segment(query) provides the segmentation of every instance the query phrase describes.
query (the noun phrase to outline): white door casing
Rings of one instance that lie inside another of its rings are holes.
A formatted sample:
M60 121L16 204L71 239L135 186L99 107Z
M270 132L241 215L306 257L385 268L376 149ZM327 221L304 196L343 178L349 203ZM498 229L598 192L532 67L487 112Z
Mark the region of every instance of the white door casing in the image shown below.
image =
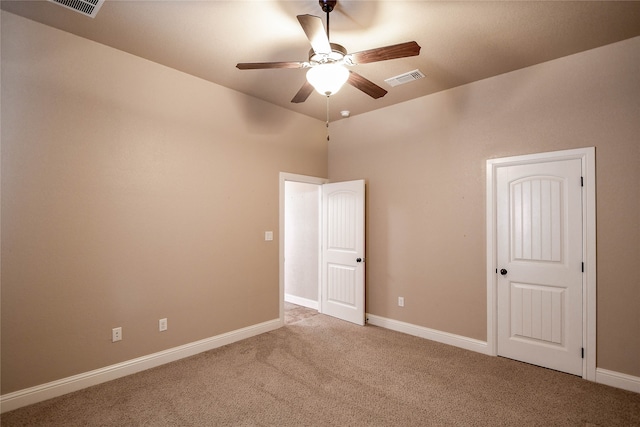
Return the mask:
M503 167L497 170L497 268L499 273L497 286L498 328L498 355L577 375L582 375L582 214L581 160L577 159Z
M365 184L363 180L324 184L322 202L322 232L321 305L321 312L360 325L365 324L365 304L364 261L365 257L364 232L364 210Z
M505 356L577 374L595 382L596 338L595 332L596 320L595 163L595 149L591 147L571 150L487 160L487 341L489 354ZM578 291L561 283L579 281ZM567 193L568 186L577 185L580 190L574 194ZM501 233L499 224L506 222L508 234ZM506 180L510 193L499 191ZM569 220L569 215L578 210L577 220ZM565 173L572 175L578 174L578 178L564 178ZM563 207L555 208L561 199L565 200ZM584 358L581 358L580 349L584 347ZM504 277L500 272L503 268L507 271Z

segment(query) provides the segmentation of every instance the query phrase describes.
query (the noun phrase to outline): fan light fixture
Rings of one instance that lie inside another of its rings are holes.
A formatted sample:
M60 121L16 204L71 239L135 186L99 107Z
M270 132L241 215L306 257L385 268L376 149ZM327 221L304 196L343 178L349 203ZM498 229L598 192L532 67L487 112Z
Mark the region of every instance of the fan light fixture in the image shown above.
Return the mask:
M322 11L326 13L326 28L320 17L306 14L297 16L297 20L311 45L308 61L266 62L239 63L235 66L241 70L272 69L307 69L307 79L292 99L292 103L304 103L314 90L327 97L338 92L345 82L374 99L381 98L387 94L387 90L348 68L352 66L415 56L419 55L421 47L414 41L408 42L350 53L342 46L336 43L331 43L329 35L330 25L330 13L337 5L338 0L319 0ZM56 0L60 1L80 1L78 0Z
M314 88L317 92L328 97L338 92L340 89L349 78L349 71L341 65L336 63L318 64L309 69L306 76L307 80Z

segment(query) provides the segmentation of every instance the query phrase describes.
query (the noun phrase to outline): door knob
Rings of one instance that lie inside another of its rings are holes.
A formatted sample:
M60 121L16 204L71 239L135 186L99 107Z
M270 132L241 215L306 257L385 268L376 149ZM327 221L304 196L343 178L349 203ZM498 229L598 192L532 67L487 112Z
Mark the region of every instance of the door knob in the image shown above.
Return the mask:
M363 262L362 258L358 258L357 257L356 262L360 263Z
M503 269L500 270L500 274L504 276L505 275L509 272L507 270L503 268Z

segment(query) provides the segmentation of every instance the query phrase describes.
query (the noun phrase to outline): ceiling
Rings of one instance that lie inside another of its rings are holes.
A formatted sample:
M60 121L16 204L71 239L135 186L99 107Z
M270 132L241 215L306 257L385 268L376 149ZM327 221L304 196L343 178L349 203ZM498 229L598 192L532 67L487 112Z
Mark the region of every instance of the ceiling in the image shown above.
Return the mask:
M340 1L330 16L330 40L353 52L415 40L422 48L419 56L360 65L352 69L387 90L387 96L376 100L348 85L330 98L330 120L341 119L340 111L349 110L352 116L536 64L640 35L640 1L414 1L394 0L378 1ZM326 18L317 0L236 0L230 1L208 0L107 0L93 19L48 1L30 0L2 0L1 9L115 48L324 121L327 114L326 98L314 92L302 105L289 102L304 83L306 69L237 70L235 64L241 62L307 61L310 45L295 15L310 14ZM400 86L390 87L384 80L417 69L427 77Z

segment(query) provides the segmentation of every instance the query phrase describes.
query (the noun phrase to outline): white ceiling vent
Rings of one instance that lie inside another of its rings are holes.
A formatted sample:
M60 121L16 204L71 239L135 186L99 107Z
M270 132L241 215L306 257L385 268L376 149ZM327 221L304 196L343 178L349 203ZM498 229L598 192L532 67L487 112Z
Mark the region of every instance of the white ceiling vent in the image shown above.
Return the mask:
M423 78L426 76L417 69L394 77L392 77L384 80L387 83L393 87Z
M76 11L84 15L94 18L98 12L105 0L48 0L54 3L58 4L62 6Z

